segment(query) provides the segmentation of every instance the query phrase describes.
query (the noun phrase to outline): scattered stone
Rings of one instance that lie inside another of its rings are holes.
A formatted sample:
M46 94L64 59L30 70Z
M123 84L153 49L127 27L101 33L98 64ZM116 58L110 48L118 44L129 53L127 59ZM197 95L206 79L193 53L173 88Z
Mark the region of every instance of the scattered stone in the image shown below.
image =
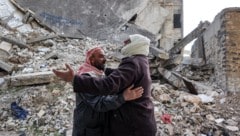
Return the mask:
M38 115L39 119L40 118L45 114L45 111L44 110L40 110L37 115Z
M226 126L227 129L231 131L239 131L239 128L236 126Z
M214 99L211 97L204 94L198 94L198 97L200 97L202 103L208 103L213 102Z

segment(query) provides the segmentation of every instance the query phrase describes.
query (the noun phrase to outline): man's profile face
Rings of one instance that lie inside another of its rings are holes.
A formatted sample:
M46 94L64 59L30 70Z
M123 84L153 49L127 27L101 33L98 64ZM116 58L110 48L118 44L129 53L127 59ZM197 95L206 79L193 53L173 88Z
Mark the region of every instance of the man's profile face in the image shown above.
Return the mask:
M99 69L100 70L104 70L105 66L106 58L105 59L105 54L103 50L97 50L97 52L96 50L90 59L91 63L91 65L92 65Z
M132 42L130 41L132 40L128 39L124 41L124 46L130 43Z

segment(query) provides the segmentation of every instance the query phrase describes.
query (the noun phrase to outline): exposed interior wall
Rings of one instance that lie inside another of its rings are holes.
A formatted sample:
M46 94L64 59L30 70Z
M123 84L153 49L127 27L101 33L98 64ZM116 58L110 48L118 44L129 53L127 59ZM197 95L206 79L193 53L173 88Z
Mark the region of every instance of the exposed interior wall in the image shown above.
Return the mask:
M93 0L73 0L69 1L59 0L46 0L42 1L34 0L12 0L15 5L25 13L31 13L33 17L37 19L41 24L59 34L62 35L78 37L89 37L104 41L106 40L116 42L114 43L119 43L130 34L137 33L144 35L150 38L154 44L158 42L163 49L167 51L170 49L182 38L183 26L183 4L182 0L144 0L140 1L136 0L105 0L101 1Z
M161 2L160 4L159 0L151 0L145 8L145 9L140 12L137 16L135 23L136 25L141 26L145 29L153 33L154 34L158 35L159 34L162 27L166 20L167 16L170 16L168 10L162 7ZM150 13L152 14L149 14Z
M179 42L180 38L181 40L183 36L183 26L182 22L183 14L183 7L182 3L183 4L182 0L177 1L173 0L166 0L160 5L165 8L169 13L166 19L164 24L163 25L161 31L160 29L161 36L160 43L160 47L164 48L167 52L168 51L173 47L175 43ZM179 27L179 23L178 22L181 22L181 27ZM174 22L178 24L176 24L174 26ZM181 19L179 20L177 21L177 19ZM174 18L175 16L175 20Z

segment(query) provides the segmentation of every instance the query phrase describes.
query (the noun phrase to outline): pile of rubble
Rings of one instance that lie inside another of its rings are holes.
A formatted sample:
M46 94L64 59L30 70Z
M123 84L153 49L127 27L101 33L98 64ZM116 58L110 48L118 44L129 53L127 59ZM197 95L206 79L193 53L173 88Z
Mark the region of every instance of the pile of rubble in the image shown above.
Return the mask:
M107 53L108 67L117 67L120 57L116 52L118 49L118 45L92 39L87 37L81 38L71 37L57 34L43 27L33 20L29 23L22 23L22 18L13 16L13 11L0 8L0 26L0 63L0 85L1 89L0 94L0 135L48 135L52 136L61 135L71 135L73 110L75 105L75 96L73 92L71 84L66 83L57 79L51 71L53 68L58 69L64 69L64 63L68 63L76 70L85 59L84 54L87 49L97 45L101 45ZM152 96L155 106L155 111L158 128L157 135L186 135L190 136L199 135L205 136L218 135L240 135L239 129L240 125L239 113L240 109L238 105L240 96L225 93L216 85L212 82L208 82L214 69L210 65L190 66L187 63L176 65L178 58L163 62L163 57L165 60L170 57L156 48L152 49L150 53L161 58L150 57L152 77L156 78L152 86ZM15 102L28 112L26 119L17 119L13 114L11 107L12 102ZM177 46L170 51L177 52L183 47ZM175 68L163 69L164 66L174 67ZM0 2L0 6L5 5ZM200 28L206 24L203 24Z
M240 122L239 117L240 116L239 112L240 108L237 106L239 103L239 95L234 97L233 96L219 95L211 97L210 93L214 92L208 92L209 94L192 95L183 91L171 89L173 88L167 84L154 84L152 91L153 98L155 98L156 112L156 117L158 124L158 136L167 135L181 135L194 136L198 135L207 136L220 136L240 135L239 128L240 127L239 122ZM170 122L163 118L166 114L171 116L167 118Z
M240 96L215 95L215 97L211 97L212 92L208 92L208 94L194 95L190 94L187 92L179 90L174 90L172 86L168 84L164 84L154 83L152 87L152 94L155 107L155 115L157 122L158 129L157 136L168 135L186 135L191 136L200 135L204 136L215 135L240 135L239 130L239 116L240 116L239 100ZM71 135L72 125L72 116L75 103L75 95L73 92L71 84L60 81L56 81L49 84L23 87L16 87L1 91L0 100L0 121L2 122L0 128L0 134L12 133L12 135L65 135ZM13 101L18 102L20 106L27 110L29 113L26 119L16 119L12 114L10 106Z

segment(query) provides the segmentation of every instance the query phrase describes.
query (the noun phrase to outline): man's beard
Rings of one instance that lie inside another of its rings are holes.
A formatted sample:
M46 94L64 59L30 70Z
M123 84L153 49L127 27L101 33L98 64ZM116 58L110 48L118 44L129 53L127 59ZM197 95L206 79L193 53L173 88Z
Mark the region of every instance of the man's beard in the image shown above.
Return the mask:
M95 67L100 70L104 70L105 68L105 64L101 64L103 65L96 65Z

